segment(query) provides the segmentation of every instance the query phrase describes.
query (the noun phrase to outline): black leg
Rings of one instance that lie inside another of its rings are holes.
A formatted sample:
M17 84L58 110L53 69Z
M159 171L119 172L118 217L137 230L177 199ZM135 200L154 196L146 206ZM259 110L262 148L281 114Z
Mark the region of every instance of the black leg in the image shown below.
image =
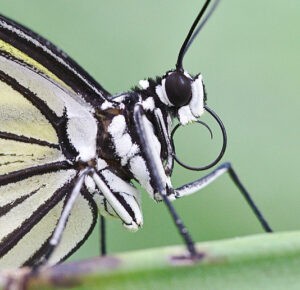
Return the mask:
M196 258L201 256L203 256L198 254L195 247L195 243L193 242L192 238L175 209L166 195L162 195L163 200L165 204L168 209L171 216L177 228L179 233L183 239L190 254L192 258Z
M196 192L207 186L207 185L211 183L217 178L227 172L232 180L238 188L241 193L246 200L255 215L265 231L268 232L272 232L272 230L268 223L254 202L249 193L241 182L235 171L230 163L224 163L218 167L212 172L201 178L193 182L187 184L180 187L175 190L175 194L176 198L179 198Z
M106 239L106 221L105 219L101 214L100 219L100 252L101 256L106 256L107 252Z
M239 178L234 170L231 165L232 164L227 163L228 165L228 172L231 178L236 185L237 186L249 205L252 210L259 221L266 232L273 232L271 228L266 220L262 214L262 213L258 208L251 197L249 193L241 182Z

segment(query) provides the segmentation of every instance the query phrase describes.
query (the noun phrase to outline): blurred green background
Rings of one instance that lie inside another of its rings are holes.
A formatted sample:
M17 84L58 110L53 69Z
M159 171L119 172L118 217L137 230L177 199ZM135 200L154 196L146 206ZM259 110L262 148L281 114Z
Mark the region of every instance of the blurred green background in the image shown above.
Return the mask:
M231 161L248 189L275 231L300 229L300 176L299 172L300 124L300 76L300 1L294 0L260 0L244 1L222 1L215 13L188 52L184 60L184 67L191 73L202 72L208 94L208 104L219 114L226 126L228 135L228 149L222 161ZM159 76L174 67L179 49L190 26L204 1L147 1L134 0L130 1L28 0L0 0L0 13L5 15L27 26L52 41L70 55L112 93L124 91L135 85L141 78ZM262 231L258 223L235 187L226 175L201 192L176 202L175 205L196 241L212 240L257 233ZM108 221L108 252L115 252L182 243L163 204L156 204L143 192L144 228L136 233L127 232L118 221ZM217 130L215 139L211 141L207 132L203 128L193 126L181 130L176 137L176 147L184 160L194 164L203 164L214 158L220 146L220 138ZM71 259L76 259L98 255L98 228L94 234ZM174 185L179 185L202 176L203 172L191 172L176 166L173 178Z

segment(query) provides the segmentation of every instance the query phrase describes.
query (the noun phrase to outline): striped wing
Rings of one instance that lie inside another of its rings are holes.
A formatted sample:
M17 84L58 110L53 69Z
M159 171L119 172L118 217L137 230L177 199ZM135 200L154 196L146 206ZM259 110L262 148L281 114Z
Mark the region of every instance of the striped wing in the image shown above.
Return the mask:
M9 45L23 54L22 59L24 59L24 55L30 56L30 58L37 64L32 64L36 67L43 68L44 73L48 74L50 73L54 75L78 93L84 98L92 103L96 100L102 99L104 101L106 97L110 96L108 92L98 83L83 69L73 60L69 56L47 40L19 24L0 15L0 47Z
M41 257L56 225L68 196L71 192L78 173L73 164L76 158L87 161L95 157L97 125L93 115L93 106L102 102L108 94L104 89L93 80L68 57L48 42L30 31L0 16L0 268L31 265ZM64 259L76 250L86 239L95 225L97 212L94 202L83 188L70 216L60 244L51 258L50 263L55 263Z

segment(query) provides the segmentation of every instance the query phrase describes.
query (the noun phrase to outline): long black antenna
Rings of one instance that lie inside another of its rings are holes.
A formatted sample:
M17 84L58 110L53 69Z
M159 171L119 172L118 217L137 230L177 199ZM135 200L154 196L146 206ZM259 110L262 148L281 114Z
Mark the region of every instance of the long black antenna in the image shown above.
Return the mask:
M202 17L206 11L211 1L212 0L207 0L200 11L198 15L194 21L189 31L187 36L184 41L181 47L178 57L176 65L176 69L178 70L182 70L183 68L182 61L183 63L183 58L186 52L195 38L198 34L214 11L220 1L221 0L215 0L207 14L204 19L200 22L200 21Z

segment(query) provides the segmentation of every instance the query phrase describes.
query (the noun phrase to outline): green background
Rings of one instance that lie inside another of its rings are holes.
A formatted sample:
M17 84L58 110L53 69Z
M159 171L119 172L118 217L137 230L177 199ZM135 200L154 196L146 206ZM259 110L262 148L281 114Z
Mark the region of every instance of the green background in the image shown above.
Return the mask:
M249 1L232 0L221 2L217 10L188 52L184 60L184 67L191 73L202 72L208 95L208 105L219 114L226 126L228 135L228 149L222 161L231 161L248 189L276 232L300 228L300 178L299 169L300 79L299 75L300 67L300 1L296 0L253 0ZM70 55L101 83L110 92L115 93L127 90L143 78L159 75L174 67L179 49L191 24L204 1L104 1L54 0L50 1L32 0L0 0L0 13L5 15L27 26L52 41ZM212 240L261 232L261 228L228 176L224 176L201 192L174 203L196 241ZM143 192L144 228L136 233L127 232L118 221L108 221L108 251L115 252L166 245L177 244L181 241L163 205L154 202ZM215 139L211 141L208 134L202 127L190 126L176 135L176 147L182 159L193 164L203 164L214 158L220 146L219 132L215 130ZM98 255L98 229L72 259ZM204 172L192 172L176 167L173 177L173 185L179 185L202 176Z

